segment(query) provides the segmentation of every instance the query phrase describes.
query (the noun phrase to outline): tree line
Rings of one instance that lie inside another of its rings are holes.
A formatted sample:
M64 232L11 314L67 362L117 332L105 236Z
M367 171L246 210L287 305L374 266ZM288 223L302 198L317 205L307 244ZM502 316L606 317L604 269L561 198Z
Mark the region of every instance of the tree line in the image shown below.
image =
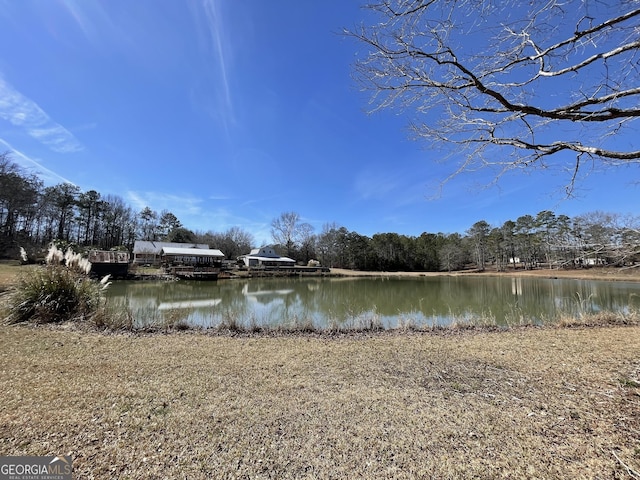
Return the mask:
M272 241L278 252L304 264L317 259L323 266L378 271L450 271L468 268L504 270L508 268L568 268L602 265L628 266L640 260L640 218L613 213L593 212L573 217L544 210L533 216L528 214L495 226L481 219L463 233L423 233L417 237L394 233L377 233L370 237L357 233L335 223L327 223L319 233L296 212L284 212L271 223ZM102 195L94 190L83 192L77 186L66 183L45 187L37 176L25 172L5 154L0 154L0 257L17 258L20 246L36 258L36 252L55 240L87 248L132 250L135 240L149 240L207 244L221 250L229 260L249 252L254 245L254 237L239 227L232 227L223 232L187 230L173 213L165 210L158 213L148 207L137 213L117 195Z
M0 155L0 258L17 258L22 247L33 260L42 254L43 248L54 241L76 245L78 250L93 248L104 250L119 249L132 250L136 240L206 243L221 249L229 256L236 256L248 252L253 242L252 235L234 226L224 232L194 232L183 227L180 221L172 212L165 210L158 213L147 206L138 213L118 195L102 195L94 190L83 191L76 185L65 183L45 187L42 181L37 175L29 173L12 161L8 152Z
M310 255L315 257L324 265L339 268L379 271L451 271L467 268L505 270L509 268L531 269L540 267L555 268L576 268L600 265L631 266L640 260L640 218L604 212L592 212L571 218L546 210L534 215L524 215L514 220L507 220L502 225L494 226L483 220L476 222L465 233L423 233L418 236L408 236L395 233L378 233L369 238L335 224L327 224L319 234L308 236L304 227L296 237L296 227L288 229L294 232L288 253L298 260L306 260ZM282 217L290 218L296 214L288 213ZM281 242L282 250L286 252L285 243ZM281 222L274 222L276 228Z

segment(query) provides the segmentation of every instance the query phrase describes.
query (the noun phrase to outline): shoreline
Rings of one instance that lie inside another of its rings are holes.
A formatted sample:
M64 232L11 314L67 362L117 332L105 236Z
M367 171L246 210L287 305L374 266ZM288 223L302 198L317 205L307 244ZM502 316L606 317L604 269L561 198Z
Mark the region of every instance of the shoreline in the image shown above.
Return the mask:
M640 282L640 268L628 267L596 267L576 269L549 269L515 270L497 271L489 269L482 271L475 269L446 272L442 271L435 272L425 271L364 271L330 267L320 272L292 271L287 270L255 271L229 272L230 276L221 277L217 280L227 280L261 278L290 277L306 278L313 277L346 278L357 277L377 277L386 278L390 277L405 278L436 277L467 277L471 276L482 277L505 277L509 278L526 277L557 279ZM176 280L169 275L153 273L138 273L128 280Z
M509 277L513 278L524 277L605 281L640 282L640 268L630 267L593 267L577 269L549 269L517 270L497 271L489 269L483 271L475 270L467 270L447 272L405 271L364 271L336 268L331 268L318 274L306 272L300 273L294 273L288 276L304 278L316 276L333 278L376 277L386 278L390 277L405 278L436 277L467 277L471 276L480 277ZM0 292L7 290L25 266L0 262ZM140 281L158 280L163 281L175 281L175 278L156 272L142 273L138 272L132 274L129 280ZM219 279L217 280L226 280L275 277L284 276L284 272L275 271L272 276L267 272L260 272L254 275L243 274Z
M473 276L512 277L534 277L541 278L614 281L640 282L640 269L630 268L597 267L566 270L546 269L497 271L491 270L480 271L474 270L443 272L428 272L360 271L345 269L330 268L330 276L361 277L406 277L410 278L423 277L452 276Z

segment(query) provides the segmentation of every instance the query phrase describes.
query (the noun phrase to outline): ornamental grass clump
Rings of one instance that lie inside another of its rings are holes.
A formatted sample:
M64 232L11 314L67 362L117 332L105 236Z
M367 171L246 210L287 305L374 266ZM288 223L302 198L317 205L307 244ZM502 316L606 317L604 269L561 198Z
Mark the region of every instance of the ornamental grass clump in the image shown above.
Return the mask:
M71 320L88 320L100 309L104 302L103 290L109 285L105 281L97 282L89 278L87 273L91 265L75 253L69 252L64 255L53 245L47 256L48 265L41 267L35 267L19 277L6 294L4 304L5 322L10 323L32 322L40 324L61 322Z

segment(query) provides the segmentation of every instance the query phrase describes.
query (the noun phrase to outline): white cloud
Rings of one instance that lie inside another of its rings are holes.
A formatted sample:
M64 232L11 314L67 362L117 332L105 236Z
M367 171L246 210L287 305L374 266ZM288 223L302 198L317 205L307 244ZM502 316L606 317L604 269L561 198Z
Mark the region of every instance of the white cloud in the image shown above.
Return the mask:
M228 50L229 41L225 38L224 25L220 10L220 4L214 0L204 0L203 5L213 47L219 61L222 84L227 106L231 112L232 102L228 74L229 53Z
M399 175L396 173L391 173L382 169L375 171L369 169L359 173L355 180L354 187L360 198L364 200L376 199L381 200L387 198L392 192L398 188L399 184L398 179Z
M148 191L144 192L128 191L126 195L127 199L136 211L140 211L147 207L158 213L166 209L175 215L185 228L196 231L204 231L223 232L232 227L239 227L253 235L258 246L271 241L270 222L257 220L235 213L227 207L211 204L211 199L203 199L187 195L162 193Z
M0 144L4 145L11 153L12 160L27 170L31 170L35 168L35 173L46 183L56 184L59 183L66 183L75 184L64 177L49 169L48 169L38 162L12 147L9 143L2 139L0 139Z
M68 153L80 151L84 148L73 134L50 118L34 101L26 97L16 90L0 76L0 118L6 120L15 126L24 129L28 135L58 153Z
M168 194L161 192L143 192L127 191L127 197L134 207L139 210L143 210L147 206L158 213L164 210L168 210L181 220L181 216L194 215L201 213L201 207L202 199L185 195Z
M219 0L202 0L197 8L191 9L197 31L199 35L202 48L206 55L206 64L210 65L213 82L207 82L193 92L195 104L206 111L215 119L221 122L228 137L230 133L230 128L236 123L232 90L233 41L229 34L229 19L223 17L222 7L226 3ZM213 93L213 98L208 97Z
M226 201L233 200L234 197L226 195L211 195L213 196L209 196L208 199L214 201Z

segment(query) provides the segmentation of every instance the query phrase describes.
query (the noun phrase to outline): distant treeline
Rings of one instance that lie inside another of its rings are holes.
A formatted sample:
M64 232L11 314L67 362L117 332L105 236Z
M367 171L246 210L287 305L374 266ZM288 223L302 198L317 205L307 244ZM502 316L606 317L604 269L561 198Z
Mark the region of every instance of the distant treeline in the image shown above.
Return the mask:
M21 246L26 250L30 258L37 259L52 241L67 245L75 245L79 251L94 248L106 250L115 249L132 250L135 240L160 240L180 242L197 242L215 244L229 256L241 255L251 249L252 237L235 227L223 233L208 232L199 235L185 228L174 214L166 210L158 213L147 207L137 213L118 195L102 195L94 190L83 192L77 186L67 183L45 187L39 177L26 172L6 154L0 154L0 258L18 258Z
M604 265L624 266L633 264L640 260L640 230L637 219L601 212L594 212L571 218L565 215L557 215L550 211L542 211L535 216L523 215L514 221L510 220L499 226L492 226L481 220L472 225L464 234L424 233L416 237L390 233L375 234L370 238L342 228L329 228L317 237L316 251L322 263L334 266L363 270L386 271L450 271L468 268L504 270L508 267L529 269L541 266L563 268L571 268Z
M336 224L326 224L319 234L309 224L300 222L300 216L293 212L286 213L271 223L274 243L281 253L303 263L315 258L325 266L378 271L449 271L470 268L503 270L508 267L533 268L542 265L568 268L597 265L630 265L640 260L640 219L613 213L594 212L571 218L543 210L535 216L525 215L495 227L480 219L463 234L424 233L416 237L393 233L379 233L370 237L358 234ZM33 260L53 241L76 245L79 251L90 248L132 250L135 240L158 240L207 244L223 251L229 260L246 253L255 245L252 235L239 227L233 227L224 232L195 232L185 228L174 214L166 210L158 213L147 207L137 213L117 195L102 195L94 190L83 192L77 186L66 183L45 187L37 176L25 172L5 154L0 154L0 258L17 258L22 246Z

